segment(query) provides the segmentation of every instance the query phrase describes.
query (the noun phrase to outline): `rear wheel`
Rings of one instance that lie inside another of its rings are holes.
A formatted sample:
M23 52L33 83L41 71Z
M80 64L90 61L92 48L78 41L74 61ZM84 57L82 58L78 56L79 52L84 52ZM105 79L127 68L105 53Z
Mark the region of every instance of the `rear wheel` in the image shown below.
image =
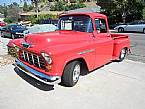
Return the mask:
M125 48L123 48L120 53L119 60L119 62L123 61L125 58L127 53L127 49Z
M73 86L78 82L81 71L81 69L80 62L76 61L74 61L70 63L66 65L66 66L63 73L62 80L61 84L65 86L72 87Z
M119 29L118 27L118 32L122 32L120 33L124 32L124 28L120 27Z

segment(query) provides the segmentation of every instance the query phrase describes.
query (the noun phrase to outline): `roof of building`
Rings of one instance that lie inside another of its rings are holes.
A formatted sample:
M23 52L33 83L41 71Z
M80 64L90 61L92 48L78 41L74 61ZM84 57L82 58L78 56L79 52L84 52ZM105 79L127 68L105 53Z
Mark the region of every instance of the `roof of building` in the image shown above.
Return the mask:
M93 6L89 7L81 8L78 9L67 11L69 13L74 13L77 12L75 13L82 12L100 12L101 7L99 6Z

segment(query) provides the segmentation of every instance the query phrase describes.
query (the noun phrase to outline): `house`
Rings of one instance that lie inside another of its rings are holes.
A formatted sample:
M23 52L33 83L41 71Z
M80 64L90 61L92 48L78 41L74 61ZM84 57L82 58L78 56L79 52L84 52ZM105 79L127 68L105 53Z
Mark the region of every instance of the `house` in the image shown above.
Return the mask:
M85 12L100 12L101 7L99 6L91 6L89 7L81 8L73 10L67 11L65 12L68 13L72 13Z
M0 21L3 21L5 17L4 16L4 15L0 13Z

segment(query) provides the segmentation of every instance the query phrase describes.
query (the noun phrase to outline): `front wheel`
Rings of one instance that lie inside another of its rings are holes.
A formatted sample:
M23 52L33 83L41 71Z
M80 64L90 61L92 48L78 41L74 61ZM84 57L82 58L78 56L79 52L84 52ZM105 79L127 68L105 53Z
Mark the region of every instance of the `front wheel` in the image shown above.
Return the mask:
M123 61L125 58L127 53L127 49L125 48L123 48L120 53L119 60L119 62Z
M62 80L61 84L65 86L72 87L73 86L78 82L81 71L81 69L80 62L76 61L74 61L70 63L66 65L66 66L63 73Z
M143 32L145 35L145 29L144 27Z

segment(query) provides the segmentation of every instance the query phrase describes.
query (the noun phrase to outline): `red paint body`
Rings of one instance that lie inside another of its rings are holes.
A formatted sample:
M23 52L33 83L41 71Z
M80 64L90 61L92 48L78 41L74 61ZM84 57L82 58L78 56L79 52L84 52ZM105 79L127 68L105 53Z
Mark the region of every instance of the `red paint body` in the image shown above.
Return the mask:
M52 32L46 33L31 34L27 35L24 39L18 40L15 43L20 49L24 49L22 45L22 42L26 42L34 46L26 49L25 50L27 51L38 55L41 56L41 52L44 52L50 55L53 61L52 65L51 63L51 67L52 67L50 71L43 70L34 66L29 64L29 63L22 61L19 57L19 60L28 66L38 71L50 76L62 76L65 65L69 62L76 59L83 59L86 63L89 70L90 71L107 63L111 61L111 60L115 60L119 58L120 53L121 49L125 47L129 49L130 49L130 44L129 37L125 35L115 34L110 34L109 29L107 24L107 32L108 33L100 33L94 28L96 27L94 19L96 18L100 18L105 19L108 25L107 17L105 15L94 13L81 13L72 15L86 15L91 17L93 23L94 31L93 33L81 32L65 30L60 30ZM67 16L71 15L73 14L69 14Z

